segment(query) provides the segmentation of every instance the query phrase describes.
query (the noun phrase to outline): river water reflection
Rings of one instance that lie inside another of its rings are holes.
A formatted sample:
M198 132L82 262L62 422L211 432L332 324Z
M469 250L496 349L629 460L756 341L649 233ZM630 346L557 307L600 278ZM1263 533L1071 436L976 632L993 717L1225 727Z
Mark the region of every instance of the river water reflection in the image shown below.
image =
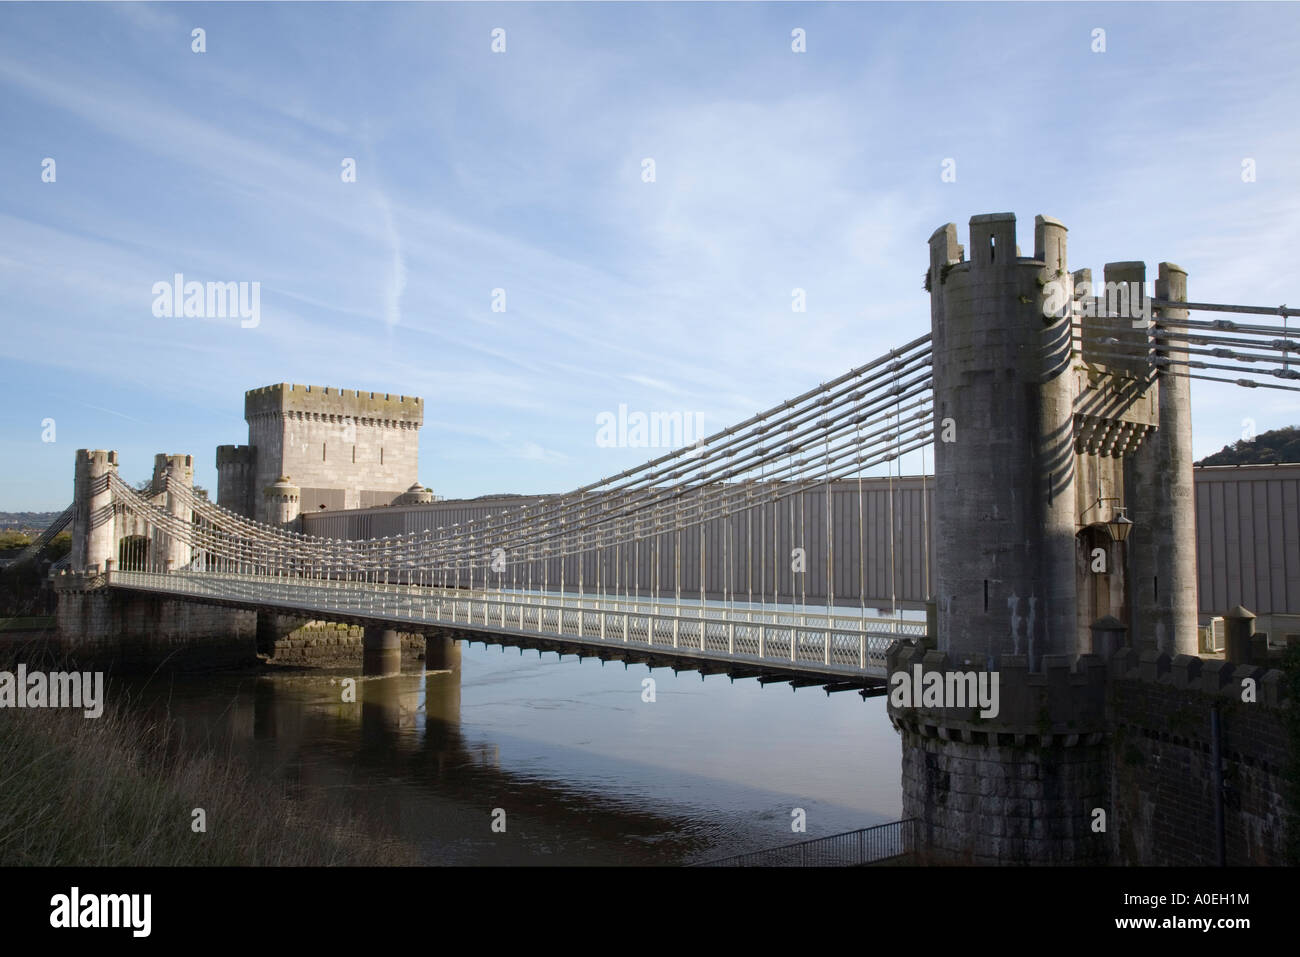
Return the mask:
M884 699L776 685L663 670L525 652L463 645L459 670L426 673L420 662L398 677L357 679L355 702L343 702L342 679L359 676L359 668L162 678L135 682L130 693L150 712L167 711L187 736L206 737L245 756L258 774L282 777L298 789L323 791L383 824L429 864L677 864L699 861L895 820L901 815L899 740L886 719ZM807 832L791 832L792 809L806 811ZM492 832L495 808L505 809L506 833ZM648 675L655 680L654 702L643 700Z

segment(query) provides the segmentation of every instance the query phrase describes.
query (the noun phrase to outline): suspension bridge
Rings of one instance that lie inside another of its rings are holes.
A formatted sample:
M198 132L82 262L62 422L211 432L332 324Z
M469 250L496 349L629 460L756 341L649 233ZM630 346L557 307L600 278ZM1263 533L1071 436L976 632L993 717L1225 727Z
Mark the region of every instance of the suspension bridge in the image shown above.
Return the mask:
M876 534L862 495L862 479L883 466L892 479L900 456L919 451L928 483L927 454L944 456L943 422L935 424L934 340L930 333L687 447L586 486L466 523L379 539L355 541L303 535L293 522L259 523L195 495L190 477L169 466L147 491L135 491L117 476L115 453L79 453L78 496L59 521L74 526L73 569L110 589L313 618L364 623L372 628L441 634L713 673L876 694L885 686L887 650L894 641L933 638L935 623L867 607L868 538ZM1081 295L1073 284L1064 311L1043 321L1068 331L1068 365L1082 376L1123 375L1124 390L1077 389L1068 439L1075 455L1129 455L1156 424L1134 425L1125 412L1160 378L1208 379L1249 388L1300 390L1287 323L1299 310L1145 298L1139 286L1132 301L1150 304L1152 319L1138 323L1110 297ZM891 592L895 573L891 485L887 568ZM809 567L824 573L822 593L809 598ZM1282 321L1248 322L1223 317L1243 313ZM958 260L926 276L942 283ZM1004 482L1027 486L1033 477L1008 474ZM923 513L928 548L929 523L949 516Z
M929 237L930 331L863 365L689 446L565 494L530 500L452 525L356 539L306 534L297 489L286 477L265 487L254 519L194 494L191 456L157 456L152 487L136 492L118 477L116 451L78 451L69 570L55 577L61 634L74 644L110 646L144 630L156 644L221 637L230 622L315 619L362 623L367 674L400 669L400 631L425 634L427 654L454 654L454 638L876 696L898 672L969 681L985 670L999 675L1000 707L994 716L933 702L887 701L886 714L901 738L903 815L932 859L992 863L1203 862L1204 816L1165 797L1222 772L1221 743L1247 795L1233 820L1250 860L1280 860L1286 832L1280 776L1284 680L1246 608L1234 608L1223 660L1200 659L1190 383L1202 379L1249 389L1300 391L1290 322L1300 309L1191 301L1183 268L1162 261L1148 296L1144 262L1108 262L1095 296L1089 270L1068 271L1064 224L1036 216L1032 257L1020 256L1012 213L972 216L968 252L949 223ZM894 514L902 503L923 525L921 562L925 620L898 612ZM1231 717L1223 739L1219 704L1246 677L1259 684L1260 702ZM921 488L894 502L899 458L918 454ZM1269 567L1300 565L1300 543L1284 529ZM1114 828L1100 840L1086 809L1112 808ZM1294 493L1280 490L1267 507L1294 516ZM888 472L883 509L877 470Z

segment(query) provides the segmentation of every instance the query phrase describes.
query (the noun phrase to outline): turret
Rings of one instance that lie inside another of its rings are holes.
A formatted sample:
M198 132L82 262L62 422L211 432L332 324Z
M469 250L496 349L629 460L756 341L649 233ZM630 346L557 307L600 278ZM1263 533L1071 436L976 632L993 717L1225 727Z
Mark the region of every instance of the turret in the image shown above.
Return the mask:
M218 475L217 505L250 518L255 514L249 491L254 487L255 450L249 445L221 445L216 449L216 466Z
M169 514L180 523L189 526L193 520L193 511L188 502L193 488L193 456L161 454L155 456L152 484L154 489L165 494L165 506ZM192 558L191 546L184 538L177 535L163 533L160 537L165 541L166 552L164 558L168 570L182 569L189 565Z
M1045 216L1036 218L1034 258L1017 256L1014 214L1000 213L970 218L970 260L966 260L952 223L941 228L929 239L935 407L935 523L940 535L936 545L935 593L939 649L959 660L966 654L983 654L993 668L1004 655L1025 655L1035 671L1046 654L1077 654L1075 587L1075 506L1070 311L1047 308L1052 281L1067 278L1066 226Z
M277 482L264 488L264 507L270 523L285 526L296 523L300 512L301 490L291 482L289 476L281 475Z
M1172 655L1198 653L1195 510L1189 381L1182 366L1159 365L1161 359L1185 360L1186 354L1163 349L1155 342L1155 386L1158 390L1159 428L1137 451L1128 474L1134 505L1132 518L1135 524L1130 551L1133 613L1132 632L1139 649L1152 649ZM1155 298L1170 301L1187 301L1187 272L1171 262L1159 264ZM1189 311L1169 308L1157 311L1156 324L1162 319L1186 319Z
M79 449L76 453L74 488L74 510L70 564L73 571L83 572L95 569L101 572L107 570L109 561L116 558L116 523L112 508L112 494L109 488L110 474L116 474L119 454L115 451Z

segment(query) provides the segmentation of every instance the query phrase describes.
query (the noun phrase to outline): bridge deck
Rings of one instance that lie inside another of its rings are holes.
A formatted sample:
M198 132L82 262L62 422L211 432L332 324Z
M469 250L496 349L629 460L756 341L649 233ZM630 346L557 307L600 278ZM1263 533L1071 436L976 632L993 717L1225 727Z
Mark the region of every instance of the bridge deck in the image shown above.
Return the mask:
M772 667L781 672L828 680L885 679L885 652L895 639L921 637L924 624L904 620L715 606L590 597L579 598L545 593L458 590L415 585L286 578L210 572L148 572L115 570L107 574L108 586L215 603L270 609L325 618L364 620L409 630L454 629L481 635L563 641L576 646L656 652L679 659L728 666Z

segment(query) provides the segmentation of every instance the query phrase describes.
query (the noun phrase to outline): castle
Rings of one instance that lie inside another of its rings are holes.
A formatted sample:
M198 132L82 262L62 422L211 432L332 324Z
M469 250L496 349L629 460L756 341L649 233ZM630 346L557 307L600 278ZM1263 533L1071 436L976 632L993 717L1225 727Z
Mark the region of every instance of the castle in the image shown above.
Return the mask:
M418 484L418 434L423 422L423 400L417 397L282 383L249 390L245 395L245 417L249 428L248 445L220 445L216 451L218 504L260 522L282 523L295 520L300 512L351 509L432 501L432 493Z

